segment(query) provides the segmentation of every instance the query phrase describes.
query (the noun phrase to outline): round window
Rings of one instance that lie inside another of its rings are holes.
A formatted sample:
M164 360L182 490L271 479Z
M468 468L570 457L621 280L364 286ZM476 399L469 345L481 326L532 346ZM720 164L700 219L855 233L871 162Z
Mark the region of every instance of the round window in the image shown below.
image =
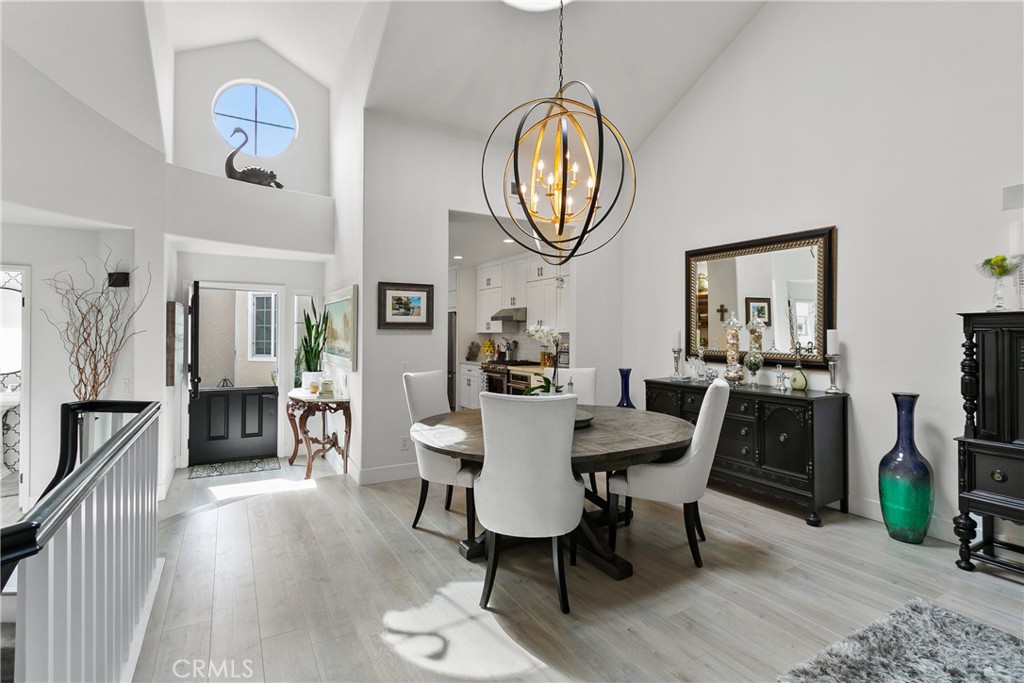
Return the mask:
M232 83L221 89L214 101L213 116L215 124L221 136L232 147L238 147L247 138L241 152L256 157L270 157L278 155L285 151L295 139L297 126L294 111L282 96L266 86L251 82ZM241 129L245 135L237 133L235 129Z

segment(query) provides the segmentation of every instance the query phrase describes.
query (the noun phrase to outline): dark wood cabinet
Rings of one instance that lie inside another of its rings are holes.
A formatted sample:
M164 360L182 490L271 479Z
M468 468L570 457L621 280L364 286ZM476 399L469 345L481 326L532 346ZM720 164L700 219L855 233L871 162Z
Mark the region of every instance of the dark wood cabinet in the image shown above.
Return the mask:
M964 436L958 438L959 514L954 520L954 532L960 540L958 567L965 570L976 569L972 559L1024 573L1024 564L995 555L998 548L1024 554L1024 547L994 539L993 518L998 517L1024 524L1024 311L1006 311L1002 312L962 313L964 334L961 389L965 414ZM982 539L974 544L977 524L971 516L972 512L982 518Z
M838 500L843 513L848 509L847 395L813 391L779 391L769 387L740 386L732 389L711 474L711 481L725 482L803 505L807 508L806 522L814 527L821 523L817 510ZM673 381L668 379L647 379L646 384L646 409L674 415L695 423L707 388L706 384Z

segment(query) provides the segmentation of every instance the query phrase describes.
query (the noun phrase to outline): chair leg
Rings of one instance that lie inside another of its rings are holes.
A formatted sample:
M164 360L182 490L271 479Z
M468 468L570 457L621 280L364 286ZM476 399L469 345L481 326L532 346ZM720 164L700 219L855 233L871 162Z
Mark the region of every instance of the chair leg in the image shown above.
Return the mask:
M684 519L684 524L686 529L687 539L695 565L699 568L703 566L698 545L695 527L695 511L696 507L695 503L687 503L683 505Z
M593 492L596 493L598 492L597 482L596 477L596 473L592 472L589 475L590 487Z
M426 479L421 479L421 490L417 510L412 524L412 528L416 528L425 505L429 487L429 483Z
M554 570L558 587L558 592L561 611L567 615L570 611L566 584L565 571L563 561L563 553L559 535L552 537L552 549Z
M452 501L453 493L453 485L447 485L446 490L444 508L446 511L450 511Z
M467 526L467 539L472 540L476 538L475 525L476 520L475 509L475 496L472 488L466 488Z
M694 508L694 512L695 526L698 536L701 541L706 541L706 537L702 526L699 511L699 505L698 501L693 503Z
M608 540L609 547L613 553L616 548L616 536L618 520L618 494L608 493L608 505L609 509Z
M572 531L569 538L570 544L569 548L570 566L577 566L577 546L579 529L578 527Z
M625 496L625 515L624 526L628 526L631 524L632 512L632 508L633 498L630 496Z
M482 595L480 603L481 608L486 609L488 604L492 589L496 572L500 549L499 550L500 535L488 530L486 534L487 558L487 564Z

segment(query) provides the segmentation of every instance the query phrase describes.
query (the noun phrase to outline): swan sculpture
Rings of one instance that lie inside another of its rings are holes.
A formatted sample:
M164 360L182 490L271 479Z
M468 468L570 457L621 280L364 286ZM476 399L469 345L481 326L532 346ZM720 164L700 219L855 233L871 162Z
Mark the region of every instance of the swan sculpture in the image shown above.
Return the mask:
M247 133L240 127L235 127L231 137L239 133L243 134L244 140L228 156L225 163L225 173L228 178L265 186L283 189L284 185L277 181L276 173L267 169L256 166L248 166L240 170L236 169L234 165L234 159L239 152L249 141Z

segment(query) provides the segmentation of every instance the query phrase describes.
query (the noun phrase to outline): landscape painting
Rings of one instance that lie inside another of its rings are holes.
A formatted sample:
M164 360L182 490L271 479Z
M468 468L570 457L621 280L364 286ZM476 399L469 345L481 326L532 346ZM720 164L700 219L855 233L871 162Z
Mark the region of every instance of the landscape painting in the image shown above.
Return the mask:
M378 287L378 329L419 329L428 330L433 329L433 285L423 285L404 283L393 283L379 282Z
M356 371L357 355L357 284L328 294L325 300L325 308L329 317L329 324L325 352L329 361L348 370Z

